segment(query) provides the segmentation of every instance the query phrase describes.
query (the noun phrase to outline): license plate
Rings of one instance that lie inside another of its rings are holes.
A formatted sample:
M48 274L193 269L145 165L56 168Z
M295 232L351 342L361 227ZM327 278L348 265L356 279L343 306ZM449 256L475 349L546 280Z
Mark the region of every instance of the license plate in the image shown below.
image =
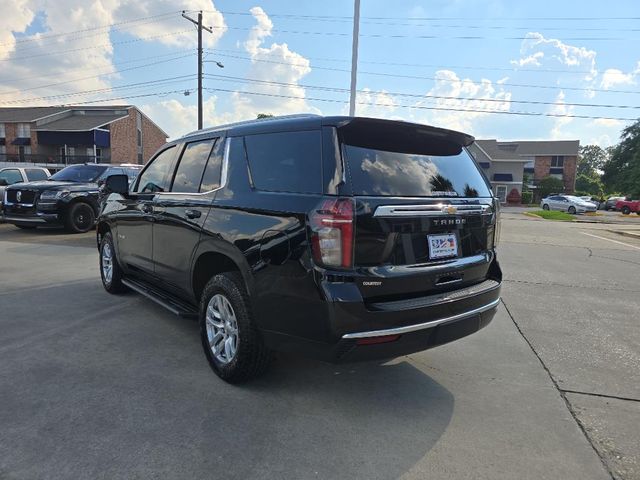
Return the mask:
M458 255L457 238L455 234L440 234L438 235L428 235L427 238L429 249L429 255L431 259L436 259L454 257Z

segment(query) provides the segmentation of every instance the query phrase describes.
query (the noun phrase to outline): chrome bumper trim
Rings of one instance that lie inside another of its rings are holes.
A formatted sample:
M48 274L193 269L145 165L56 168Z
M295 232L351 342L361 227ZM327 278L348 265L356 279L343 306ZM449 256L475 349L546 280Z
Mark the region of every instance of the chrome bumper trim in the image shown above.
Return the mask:
M8 222L27 223L46 223L46 220L44 218L32 217L16 217L7 216L3 217L3 219Z
M474 316L497 307L500 301L500 297L490 303L472 310L452 316L418 324L401 327L364 332L349 333L342 336L342 339L353 339L373 337L403 334L425 329L431 328L438 325L455 321Z

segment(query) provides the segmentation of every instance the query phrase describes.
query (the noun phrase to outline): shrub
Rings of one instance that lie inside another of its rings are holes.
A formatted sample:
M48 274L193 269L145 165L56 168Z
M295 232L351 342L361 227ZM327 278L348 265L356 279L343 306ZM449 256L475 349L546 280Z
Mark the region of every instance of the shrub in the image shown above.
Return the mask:
M523 191L521 197L521 203L524 204L531 204L533 200L533 192L529 191Z

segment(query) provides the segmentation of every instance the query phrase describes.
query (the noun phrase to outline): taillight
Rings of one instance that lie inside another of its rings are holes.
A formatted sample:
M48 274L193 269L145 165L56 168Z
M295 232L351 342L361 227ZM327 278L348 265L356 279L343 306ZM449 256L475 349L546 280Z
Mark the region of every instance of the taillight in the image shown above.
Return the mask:
M352 199L338 198L323 200L309 215L311 234L311 240L313 256L316 263L326 266L347 268L352 266L353 260L354 208Z

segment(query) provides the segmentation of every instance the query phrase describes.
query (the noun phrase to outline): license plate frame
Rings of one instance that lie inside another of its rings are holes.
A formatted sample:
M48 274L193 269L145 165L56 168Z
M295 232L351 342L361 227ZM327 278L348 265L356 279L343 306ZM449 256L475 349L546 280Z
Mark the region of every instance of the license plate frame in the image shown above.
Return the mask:
M427 240L430 259L435 260L445 259L458 257L458 241L456 233L445 233L443 234L439 234L427 235Z

